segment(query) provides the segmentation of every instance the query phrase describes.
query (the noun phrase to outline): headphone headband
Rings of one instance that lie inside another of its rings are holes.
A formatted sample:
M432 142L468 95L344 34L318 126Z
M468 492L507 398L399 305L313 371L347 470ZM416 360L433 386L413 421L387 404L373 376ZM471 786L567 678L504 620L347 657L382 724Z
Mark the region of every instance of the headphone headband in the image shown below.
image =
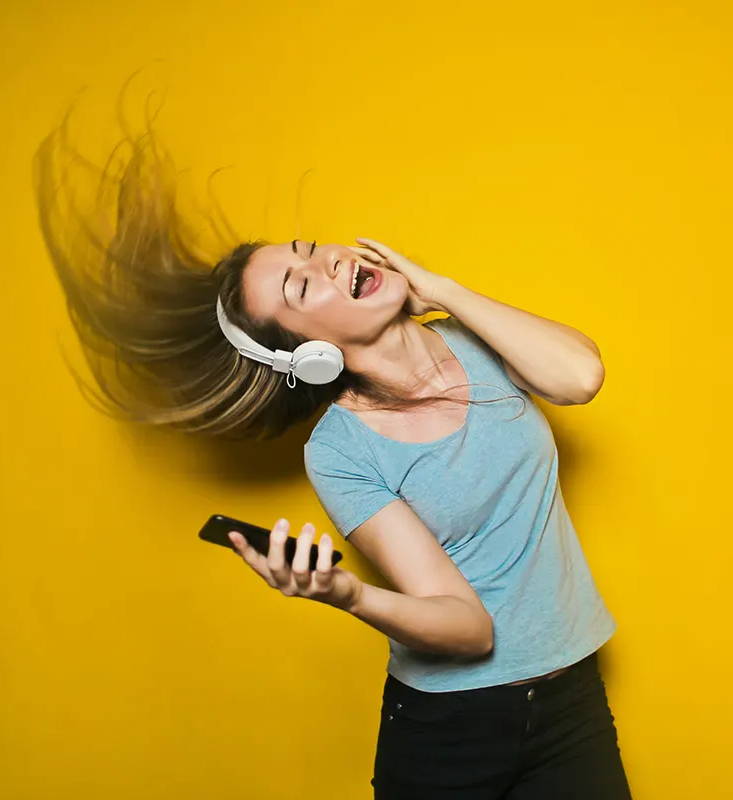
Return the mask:
M343 369L344 364L342 351L331 343L320 340L311 340L297 346L293 352L277 349L273 351L257 342L227 318L220 297L217 297L216 309L219 326L227 339L241 355L271 366L274 371L287 373L287 385L294 389L296 377L306 383L315 384L323 384L331 382L336 379Z

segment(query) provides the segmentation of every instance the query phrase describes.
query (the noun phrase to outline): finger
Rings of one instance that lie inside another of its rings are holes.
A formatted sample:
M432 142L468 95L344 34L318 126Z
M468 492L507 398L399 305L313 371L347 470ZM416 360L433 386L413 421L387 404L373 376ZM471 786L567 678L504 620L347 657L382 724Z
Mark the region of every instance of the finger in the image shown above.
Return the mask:
M270 533L270 539L267 558L266 560L268 569L278 585L284 586L290 584L290 568L285 559L285 542L288 538L289 524L288 519L279 519Z
M386 260L374 251L367 250L363 248L350 247L351 250L359 255L363 261L370 263L379 264L386 263Z
M355 237L356 241L366 244L370 248L374 250L385 258L388 258L393 252L388 246L375 240L370 239L363 237Z
M256 552L242 534L236 531L230 531L227 535L233 546L233 552L244 559L248 554L251 557L250 551Z
M291 566L291 570L294 581L299 590L304 590L308 588L311 580L310 559L310 555L311 547L315 533L315 528L312 523L308 522L303 527L297 541L295 554Z
M328 589L332 580L332 563L333 543L329 534L323 533L318 544L318 554L315 572L313 576L314 583L316 588L321 590Z
M358 254L362 255L369 258L374 258L379 256L375 251L365 247L355 246L351 245L347 245L347 247Z
M266 557L250 546L245 550L244 560L271 588L278 589L281 588L269 569L267 565Z
M265 556L258 552L255 548L251 546L243 536L237 532L230 532L228 535L236 549L236 552L252 569L258 575L273 588L278 588L266 564Z

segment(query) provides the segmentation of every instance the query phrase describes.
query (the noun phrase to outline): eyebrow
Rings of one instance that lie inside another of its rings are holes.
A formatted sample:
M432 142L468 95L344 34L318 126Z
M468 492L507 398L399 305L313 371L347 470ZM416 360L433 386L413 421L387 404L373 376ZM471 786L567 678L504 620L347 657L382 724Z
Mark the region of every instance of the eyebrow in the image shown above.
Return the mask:
M292 307L288 301L285 292L285 285L293 269L289 267L285 272L283 281L282 286L282 294L285 302L288 307ZM293 252L297 255L297 248L296 243L300 240L294 239L291 244Z

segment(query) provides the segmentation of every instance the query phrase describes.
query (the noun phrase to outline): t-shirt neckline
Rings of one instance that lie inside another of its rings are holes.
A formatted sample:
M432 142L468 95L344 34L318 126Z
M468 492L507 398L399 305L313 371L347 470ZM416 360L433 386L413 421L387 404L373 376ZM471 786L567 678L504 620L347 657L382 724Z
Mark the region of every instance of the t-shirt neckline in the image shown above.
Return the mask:
M434 446L448 441L465 432L469 424L473 408L473 403L469 402L463 424L456 430L451 433L433 440L422 442L411 442L400 440L385 436L374 430L350 410L333 402L329 405L353 419L375 437L395 445L418 447ZM445 333L437 327L433 327L430 322L424 323L440 335L453 356L462 367L469 385L469 400L474 400L473 384L472 376L466 362L461 359L456 349L451 346Z

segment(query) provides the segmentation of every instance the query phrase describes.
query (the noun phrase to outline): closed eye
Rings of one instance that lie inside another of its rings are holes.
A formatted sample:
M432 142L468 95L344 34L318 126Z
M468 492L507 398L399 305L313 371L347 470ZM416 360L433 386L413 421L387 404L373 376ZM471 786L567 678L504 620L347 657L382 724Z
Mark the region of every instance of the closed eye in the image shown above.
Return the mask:
M303 283L301 292L300 297L302 301L305 294L308 279L306 278ZM311 249L308 257L312 256L316 246L316 239L312 243Z

